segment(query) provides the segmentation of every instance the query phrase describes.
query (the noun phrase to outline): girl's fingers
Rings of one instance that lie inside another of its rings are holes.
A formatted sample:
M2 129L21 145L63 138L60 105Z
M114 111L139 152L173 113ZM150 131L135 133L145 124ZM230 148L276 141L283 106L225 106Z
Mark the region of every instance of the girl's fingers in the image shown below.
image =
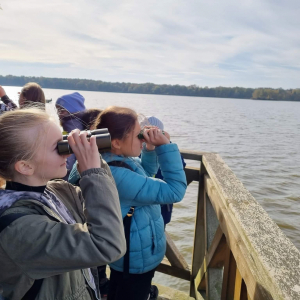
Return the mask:
M81 131L79 135L81 142L84 148L85 148L89 147L89 143L87 139L87 135L88 135L87 131Z
M98 149L96 141L96 136L91 136L90 141L91 150L94 151L98 152L97 153L99 152Z
M149 137L148 132L149 130L148 129L144 129L143 131L143 135L146 142L149 142Z
M152 142L154 137L153 130L154 129L149 129L148 133L150 142Z
M77 129L73 130L72 130L68 136L68 141L73 151L74 151L74 148L76 152L77 148L78 140L78 135L80 131Z
M71 146L72 150L75 146L75 141L73 137L72 133L70 133L67 138L68 141L70 146Z

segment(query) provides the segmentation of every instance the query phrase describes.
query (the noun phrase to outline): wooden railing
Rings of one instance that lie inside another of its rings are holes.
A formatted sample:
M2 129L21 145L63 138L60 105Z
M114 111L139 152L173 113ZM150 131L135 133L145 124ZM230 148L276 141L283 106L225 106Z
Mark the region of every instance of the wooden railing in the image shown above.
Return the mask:
M199 168L186 167L187 182L198 181L199 183L192 264L190 267L178 250L168 234L166 258L159 266L157 270L161 272L190 282L190 296L196 299L218 300L231 299L263 300L276 299L300 299L300 253L271 219L224 162L218 154L187 151L181 151L184 158L199 161Z

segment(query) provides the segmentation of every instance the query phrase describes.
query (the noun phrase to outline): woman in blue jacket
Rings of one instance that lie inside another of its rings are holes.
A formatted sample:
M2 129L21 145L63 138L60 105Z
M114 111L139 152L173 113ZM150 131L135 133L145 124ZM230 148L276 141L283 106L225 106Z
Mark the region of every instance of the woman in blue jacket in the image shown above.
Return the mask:
M177 145L169 142L168 138L156 127L148 126L143 129L143 139L138 138L141 130L136 112L128 108L116 107L109 107L100 114L93 129L108 128L111 135L112 147L110 152L102 153L102 156L109 164L118 189L123 219L132 213L130 229L130 246L126 248L129 253L129 268L124 267L124 257L110 265L111 269L110 286L107 300L149 300L149 293L155 270L162 260L166 250L166 240L164 232L164 224L161 214L160 204L168 204L181 201L184 196L187 186L180 153ZM153 177L157 172L159 163L165 181ZM73 176L71 172L70 181L75 180ZM143 149L143 142L146 143ZM137 157L141 154L141 158Z

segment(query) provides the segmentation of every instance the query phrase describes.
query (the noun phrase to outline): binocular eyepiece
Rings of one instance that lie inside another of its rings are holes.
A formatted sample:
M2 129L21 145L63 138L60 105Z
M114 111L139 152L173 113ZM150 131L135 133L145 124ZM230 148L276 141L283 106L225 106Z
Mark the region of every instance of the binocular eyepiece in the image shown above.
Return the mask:
M107 128L102 128L104 129L98 129L90 131L86 131L88 132L87 138L89 138L93 135L97 136L96 137L96 143L99 150L99 152L103 152L111 150L111 138L110 133L109 133ZM69 144L67 139L68 135L63 135L63 140L58 142L57 145L57 150L59 155L65 155L72 154L73 152Z

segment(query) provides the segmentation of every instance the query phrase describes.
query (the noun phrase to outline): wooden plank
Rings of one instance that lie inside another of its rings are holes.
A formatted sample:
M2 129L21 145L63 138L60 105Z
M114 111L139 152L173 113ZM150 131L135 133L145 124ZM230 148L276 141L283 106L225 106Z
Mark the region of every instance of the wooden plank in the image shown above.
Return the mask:
M194 298L197 300L204 300L204 299L200 293L198 291L196 287L198 285L194 282L192 286L195 287L194 294L195 294Z
M205 225L206 239L205 248L208 250L210 247L215 235L217 230L219 227L219 222L213 207L207 194L205 192Z
M225 258L224 269L223 276L222 289L221 300L232 299L233 299L234 293L234 287L236 272L236 264L233 256L230 249L226 243L226 248L224 252Z
M223 268L225 263L226 256L226 248L228 247L226 241L225 235L222 233L219 243L217 247L214 251L214 253L212 257L210 258L209 256L208 260L209 262L208 267L215 268ZM212 245L213 247L213 244Z
M164 259L161 263L157 268L156 271L172 276L189 281L190 281L190 278L191 274L189 270L186 270L172 266L171 265L168 261L169 260Z
M240 273L238 269L236 271L235 283L234 296L234 298L232 299L236 300L240 300L242 285L242 278Z
M197 286L196 286L198 289L201 288L200 284L203 283L203 279L205 274L207 270L208 265L210 265L211 261L214 257L215 253L217 252L223 237L223 232L222 234L221 228L218 228L217 232L211 245L211 246L205 256L202 264L196 276L195 281L197 284Z
M205 253L205 237L204 214L204 201L205 197L204 184L204 174L207 172L204 166L201 162L200 173L198 192L198 198L197 203L196 216L194 236L194 241L192 261L191 279L190 290L190 297L196 297L195 291L198 286L194 287L194 281L197 275L198 271L201 266L204 259Z
M207 267L206 258L204 258L203 262L198 272L194 281L196 284L196 289L199 289L200 284L202 281L204 277L207 270ZM206 287L206 284L205 285Z
M211 241L211 245L208 251L206 256L207 264L210 265L210 263L213 257L214 256L217 249L218 248L223 236L223 233L220 226L218 226L218 228L212 242Z
M180 149L180 152L184 159L188 159L193 160L200 161L202 160L202 156L208 152L203 152L190 150Z
M167 245L166 254L165 254L171 265L176 267L180 269L188 270L190 272L189 266L184 258L174 243L170 235L165 231L167 241Z
M233 299L234 295L235 281L235 279L237 268L236 262L232 253L233 252L230 252L230 256L229 271L229 278L227 288L227 298L225 299Z
M188 185L193 181L198 181L199 183L200 169L201 168L191 167L185 167L185 169L184 169L186 174L187 184Z
M246 287L244 280L242 281L241 294L240 299L243 300L248 300L247 288Z
M222 282L223 274L223 266L225 258L224 253L224 246L226 243L225 237L222 232L220 227L218 226L216 233L212 241L209 249L205 257L205 264L201 266L201 271L205 273L206 293L208 299L215 299L213 300L221 299ZM200 286L199 283L198 290Z

